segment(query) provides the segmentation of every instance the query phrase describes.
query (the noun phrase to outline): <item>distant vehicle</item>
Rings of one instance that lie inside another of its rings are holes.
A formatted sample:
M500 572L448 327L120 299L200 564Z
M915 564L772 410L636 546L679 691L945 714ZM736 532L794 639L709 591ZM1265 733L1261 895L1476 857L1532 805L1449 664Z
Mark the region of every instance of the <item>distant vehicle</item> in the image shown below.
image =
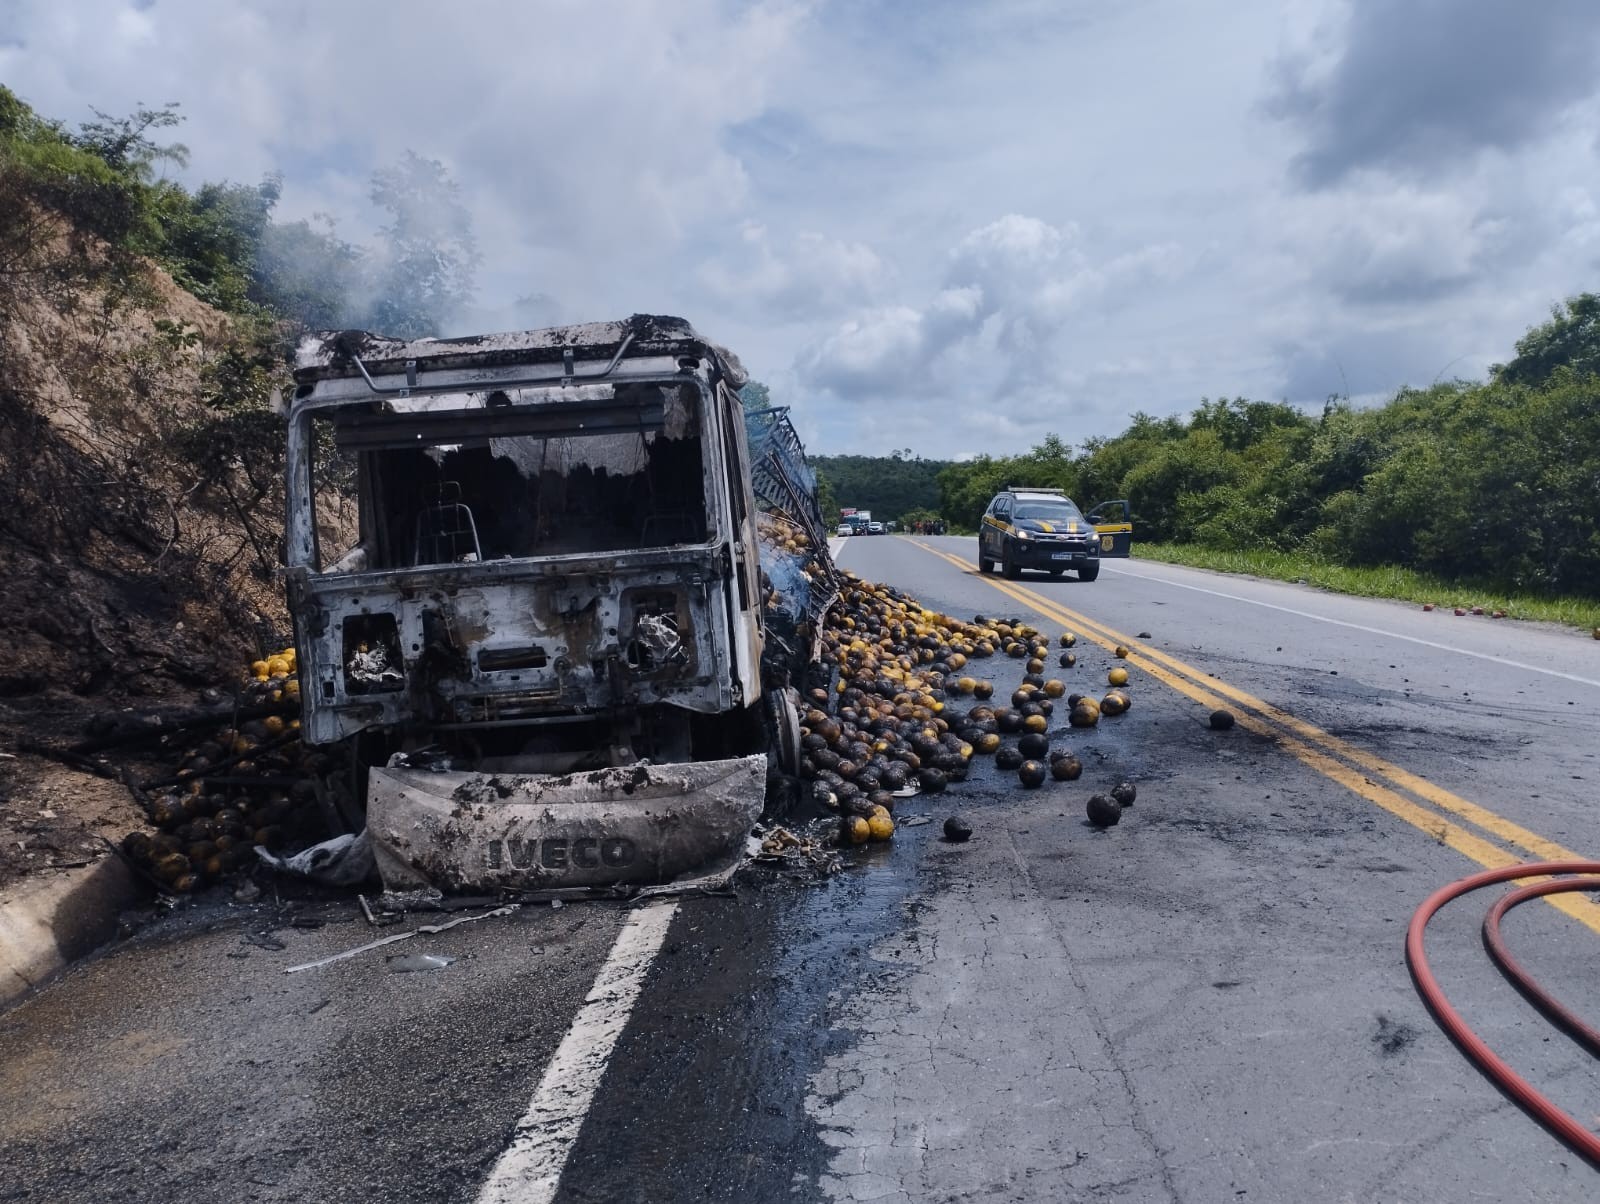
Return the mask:
M879 535L886 533L883 523L876 521L872 521L867 524L868 534Z
M891 533L896 532L898 528L897 523L893 521L890 521L885 524L886 532Z
M1015 579L1023 568L1039 569L1057 578L1068 568L1074 569L1082 582L1095 581L1100 571L1101 537L1071 499L1057 489L1011 486L994 496L980 523L978 565L981 573L992 572L997 562L1005 578Z
M840 537L847 537L853 535L855 531L854 525L847 523L840 523L836 530L836 535Z

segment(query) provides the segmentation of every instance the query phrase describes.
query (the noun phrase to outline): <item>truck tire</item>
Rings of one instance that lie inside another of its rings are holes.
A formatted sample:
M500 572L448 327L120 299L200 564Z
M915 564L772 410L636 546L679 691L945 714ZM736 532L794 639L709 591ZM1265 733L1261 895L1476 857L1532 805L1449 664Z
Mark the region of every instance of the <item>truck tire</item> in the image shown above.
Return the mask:
M768 721L772 737L770 748L773 767L781 774L791 776L799 774L801 753L800 740L799 696L792 687L770 689L767 694Z
M1017 580L1020 576L1020 570L1013 560L1009 547L1002 545L1002 575L1009 580Z
M1087 564L1078 569L1078 576L1080 581L1087 582L1095 581L1099 574L1100 566L1097 562L1093 564Z

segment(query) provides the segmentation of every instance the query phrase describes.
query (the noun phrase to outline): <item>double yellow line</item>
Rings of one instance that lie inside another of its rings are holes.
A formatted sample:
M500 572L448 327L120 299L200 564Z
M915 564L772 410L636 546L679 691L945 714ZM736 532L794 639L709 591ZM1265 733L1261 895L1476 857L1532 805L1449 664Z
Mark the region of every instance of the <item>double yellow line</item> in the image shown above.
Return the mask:
M981 576L989 585L1040 615L1075 629L1079 634L1110 651L1119 644L1129 649L1128 663L1210 710L1234 704L1238 726L1274 741L1297 760L1487 869L1519 864L1528 856L1541 861L1583 860L1587 858L1253 696L1167 654L1013 582ZM1579 894L1548 896L1546 902L1600 934L1600 906ZM970 575L978 575L972 564L919 541L911 541ZM1518 854L1485 837L1493 837Z

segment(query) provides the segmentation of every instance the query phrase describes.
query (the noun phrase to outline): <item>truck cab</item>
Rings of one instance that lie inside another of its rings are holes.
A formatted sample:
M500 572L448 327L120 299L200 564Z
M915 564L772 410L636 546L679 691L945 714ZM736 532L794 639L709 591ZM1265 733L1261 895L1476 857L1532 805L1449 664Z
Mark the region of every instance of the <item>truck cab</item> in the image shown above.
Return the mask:
M760 809L770 729L762 702L763 627L759 554L736 360L680 319L638 315L629 320L460 339L396 340L356 331L307 338L299 350L289 418L287 580L302 682L303 738L312 745L348 742L366 778L367 818L386 883L487 886L568 884L669 875L677 861L607 865L599 843L583 864L510 855L508 841L627 839L629 804L707 789L725 805L705 821L744 831ZM324 546L335 475L354 479L360 536L350 548ZM556 813L588 834L539 837L536 811L567 800L574 808ZM462 799L494 800L462 820Z

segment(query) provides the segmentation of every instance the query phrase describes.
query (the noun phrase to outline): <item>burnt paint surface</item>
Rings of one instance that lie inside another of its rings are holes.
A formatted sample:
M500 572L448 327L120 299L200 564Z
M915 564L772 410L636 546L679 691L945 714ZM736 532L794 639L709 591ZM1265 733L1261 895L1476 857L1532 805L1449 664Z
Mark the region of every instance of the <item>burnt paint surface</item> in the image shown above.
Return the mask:
M727 870L742 856L746 837L764 805L765 756L756 755L732 760L657 766L629 766L574 774L529 776L434 774L423 771L373 770L368 788L369 828L384 881L393 890L429 885L448 891L531 890L555 887L658 883Z
M557 362L568 348L586 360L609 359L624 338L631 336L629 355L712 356L737 389L746 381L744 371L736 356L699 335L685 319L664 315L637 314L623 321L579 324L532 331L485 334L439 339L402 340L355 329L307 336L298 349L295 375L298 384L355 374L354 357L359 357L372 374L401 371L406 360L416 360L420 366L491 368L526 363Z
M713 644L715 625L694 620L706 613L709 554L676 554L664 563L618 566L603 574L588 563L527 569L492 565L378 574L301 581L297 606L306 636L301 669L307 698L305 720L311 742L328 743L366 727L407 721L460 722L487 716L500 702L518 702L552 711L581 711L622 703L641 706L664 701L707 714L732 707L731 687L713 670L721 661ZM343 632L347 619L376 612L395 615L408 688L387 693L349 693L345 682ZM624 665L639 598L668 595L685 656L669 665L629 668ZM542 649L547 663L511 671L483 670L477 659L481 649ZM615 662L627 695L616 698L610 663Z

